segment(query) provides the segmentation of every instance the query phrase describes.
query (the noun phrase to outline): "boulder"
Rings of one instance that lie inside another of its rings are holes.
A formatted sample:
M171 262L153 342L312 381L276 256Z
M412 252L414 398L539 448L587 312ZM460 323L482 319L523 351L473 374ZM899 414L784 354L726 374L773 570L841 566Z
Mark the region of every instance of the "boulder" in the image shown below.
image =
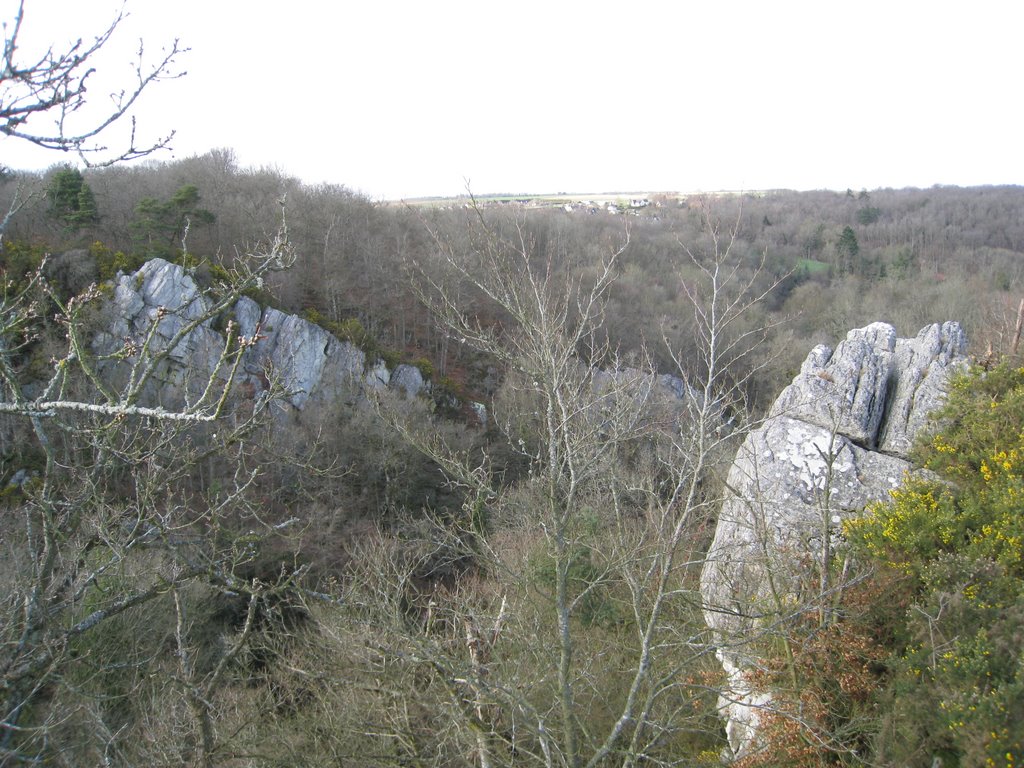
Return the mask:
M756 740L758 714L771 700L770 693L752 688L747 673L757 665L753 641L791 608L799 610L800 592L838 537L842 518L860 512L869 502L885 499L912 468L907 453L931 412L943 401L950 375L966 366L964 333L956 322L927 326L914 339L898 339L892 326L880 322L850 332L834 351L822 344L811 351L798 374L773 405L766 420L744 440L729 471L725 496L700 581L706 620L716 639L717 653L729 682L720 702L733 755L740 758Z
M378 360L375 364L367 369L364 378L364 385L368 391L375 392L381 391L387 388L390 382L391 374L383 360Z
M408 364L400 364L395 369L390 378L390 386L394 389L402 392L407 399L411 399L417 396L426 389L427 385L419 368Z

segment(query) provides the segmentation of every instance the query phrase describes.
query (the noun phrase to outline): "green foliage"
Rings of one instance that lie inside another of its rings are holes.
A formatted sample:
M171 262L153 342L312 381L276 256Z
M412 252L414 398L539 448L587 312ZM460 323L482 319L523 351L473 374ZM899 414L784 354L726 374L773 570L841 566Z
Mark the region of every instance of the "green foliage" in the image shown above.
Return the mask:
M196 185L183 185L168 201L160 201L149 196L139 201L135 208L135 216L130 226L137 249L149 258L155 257L170 258L179 244L187 226L209 225L215 221L215 215L207 209L199 207L200 195Z
M185 269L193 278L202 290L210 290L215 296L233 284L234 278L228 269L221 264L199 257L189 251L181 251L172 261ZM253 294L252 298L262 304L268 304L270 301L260 301ZM247 296L253 291L246 291Z
M841 258L851 260L858 256L860 249L855 233L851 227L847 226L843 229L836 246L837 250Z
M2 250L0 250L0 273L3 277L4 287L8 294L12 294L21 288L27 280L40 266L46 254L46 249L40 245L29 243L24 241L5 238L2 243Z
M797 270L804 272L809 276L823 274L827 275L830 266L826 263L818 260L802 258L797 261Z
M900 761L914 761L921 750L944 757L947 765L1016 765L1024 754L1024 724L1018 716L1024 709L1024 669L1019 662L1019 650L1024 634L1024 516L1020 515L1024 496L1024 370L1003 364L992 371L974 371L954 381L946 406L937 414L939 430L917 448L918 459L936 474L933 479L917 479L894 493L890 502L873 506L865 517L848 522L844 529L854 551L886 570L902 573L912 601L909 610L889 615L891 681L882 696L889 721L879 748ZM914 707L912 701L931 701L929 708Z
M345 320L337 323L331 323L330 328L341 340L350 342L362 348L370 348L376 343L372 337L365 329L360 321L356 318L349 318Z
M438 413L450 417L456 417L464 404L466 399L463 393L463 388L450 376L443 376L433 381L431 392Z
M93 193L79 170L70 166L64 166L53 175L47 188L47 197L50 203L50 213L64 224L69 231L75 231L100 221Z
M0 508L12 507L22 502L31 493L38 489L45 467L45 454L30 442L17 440L3 446L4 453L0 457ZM25 473L25 479L19 483L13 483L14 475L20 471Z
M98 276L101 281L113 280L118 272L129 273L136 271L145 263L145 257L134 254L126 254L121 251L114 251L98 240L89 246L89 253L96 261Z
M978 491L991 483L995 472L1014 478L1022 470L1016 466L1016 455L1011 458L1003 454L1020 450L1024 445L1024 369L1003 364L987 371L978 369L953 381L946 405L936 415L936 420L944 426L932 439L919 445L916 457L925 467Z
M908 247L904 247L897 250L891 260L890 274L897 279L905 279L914 275L919 270L916 254L912 248Z
M568 587L575 609L572 614L583 626L609 628L623 623L626 618L615 598L614 591L608 577L609 569L601 563L601 555L598 548L588 546L582 542L577 542L565 555L567 561L564 565ZM549 594L554 594L557 575L557 564L549 549L543 548L531 556L530 569L535 585Z
M870 206L866 206L858 209L856 216L857 222L862 225L869 225L877 222L881 215L881 209Z
M418 368L424 379L433 379L435 372L434 364L427 358L421 357L414 361L413 365Z
M364 351L369 356L376 354L378 345L375 338L367 332L360 321L356 318L348 318L342 321L332 321L316 308L308 308L301 313L305 319L323 328L342 341L350 342Z

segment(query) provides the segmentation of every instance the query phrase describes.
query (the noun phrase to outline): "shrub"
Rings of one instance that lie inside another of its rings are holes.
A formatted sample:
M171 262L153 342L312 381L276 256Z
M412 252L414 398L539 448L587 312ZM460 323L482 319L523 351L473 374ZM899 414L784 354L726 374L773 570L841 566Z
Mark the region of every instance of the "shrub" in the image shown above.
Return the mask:
M413 365L418 368L424 379L432 379L435 373L435 369L433 364L428 358L422 357L414 361Z
M137 271L146 261L143 256L135 254L126 254L121 251L114 252L100 241L95 241L89 248L90 253L96 261L98 276L101 281L109 281L114 279L118 272L129 273Z
M937 414L938 431L918 443L917 458L936 474L933 479L913 481L894 493L890 502L874 505L865 517L846 523L845 531L855 554L885 570L903 572L911 603L908 611L891 611L890 681L877 700L886 726L880 729L880 749L899 764L919 762L923 755L938 756L951 765L1016 765L1024 752L1024 724L1018 716L1024 709L1024 668L1019 662L1019 650L1024 631L1024 517L1020 512L1024 495L1024 369L1002 365L991 371L976 370L954 381L946 406Z

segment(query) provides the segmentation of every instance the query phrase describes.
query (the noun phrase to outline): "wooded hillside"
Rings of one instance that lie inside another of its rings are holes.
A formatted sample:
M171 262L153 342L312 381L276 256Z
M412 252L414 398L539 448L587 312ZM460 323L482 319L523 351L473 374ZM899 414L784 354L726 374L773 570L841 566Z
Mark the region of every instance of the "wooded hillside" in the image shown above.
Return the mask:
M780 191L699 199L658 197L655 204L622 216L576 210L521 208L517 216L535 254L588 280L608 249L624 245L603 328L609 342L627 355L644 346L662 368L673 367L667 350L692 348L691 312L684 293L691 266L684 250L700 251L710 244L701 209L708 202L721 226L736 233L732 246L747 270L764 261L761 281L781 280L750 326L779 326L778 341L762 353L781 357L752 383L751 397L763 408L792 373L804 349L877 319L892 322L902 334L950 317L962 320L978 353L1000 348L1011 332L1022 283L1024 190L1014 187L797 193ZM435 246L431 232L457 228L472 214L463 203L435 209L375 203L338 186L307 186L272 169L240 169L228 149L185 160L139 168L120 167L91 171L67 192L65 173L57 167L42 179L7 178L0 203L10 200L19 183L30 181L40 194L12 223L7 239L58 253L73 248L103 248L136 263L151 256L180 254L187 221L189 253L207 264L231 263L235 249L275 230L280 201L285 200L290 234L298 258L295 268L274 278L269 290L278 305L366 335L392 354L409 359L427 358L439 373L476 392L486 375L478 361L437 331L415 293L413 276ZM478 297L466 296L467 307L484 317L492 310ZM85 212L63 198L84 189L89 196Z
M434 208L375 203L340 187L309 187L274 170L244 169L226 150L170 163L5 177L0 206L34 191L3 233L2 471L2 760L69 765L717 765L727 746L716 699L723 685L707 623L697 583L735 450L815 344L880 319L909 336L929 322L960 319L981 363L1014 353L1017 304L1024 291L1024 190L1017 187L756 194L661 200L630 213L465 204ZM840 593L801 599L771 633L760 681L780 691L758 751L746 765L929 765L937 754L950 766L998 757L1017 764L1019 679L1007 654L1018 626L1008 617L983 636L962 629L977 616L1019 610L1019 524L1012 511L1020 423L1013 369L960 382L946 416L953 426L921 448L921 459L955 486L915 485L845 531L849 539L823 568ZM267 370L265 396L242 391L239 362L265 329L240 335L231 309L242 294L307 318L389 366L411 362L432 383L429 396L360 391L316 413L274 410L285 396ZM149 329L102 355L92 342L117 279L154 257L179 262L210 300L165 347ZM170 375L173 345L205 322L223 346L216 370L195 382L196 399L182 405L147 401L146 383ZM907 709L919 693L944 702L943 715ZM680 392L665 399L655 374L677 376ZM904 525L938 507L943 516L914 531ZM872 602L888 589L904 596L882 607ZM962 460L944 464L947 443Z

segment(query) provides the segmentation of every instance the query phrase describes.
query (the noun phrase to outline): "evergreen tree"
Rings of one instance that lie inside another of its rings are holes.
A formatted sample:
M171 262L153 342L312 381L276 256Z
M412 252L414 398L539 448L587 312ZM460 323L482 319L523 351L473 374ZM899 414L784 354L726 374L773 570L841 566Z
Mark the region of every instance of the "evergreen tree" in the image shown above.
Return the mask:
M212 212L199 206L201 197L198 188L194 185L184 185L177 190L170 200L162 202L154 198L143 198L137 205L135 211L136 216L131 225L138 250L148 256L168 257L172 254L187 225L207 225L213 223L216 217Z
M77 196L77 212L73 217L74 222L79 226L84 226L88 224L97 222L99 219L94 195L89 185L83 182Z
M843 273L852 273L856 271L857 259L860 251L858 242L854 232L850 226L845 226L836 245L836 249L839 261L840 271Z
M856 216L857 222L862 225L869 225L877 222L881 215L881 209L871 206L865 206L857 210Z
M77 231L97 222L99 217L93 192L78 169L70 166L66 166L55 173L47 189L47 196L50 202L50 212L71 231Z

